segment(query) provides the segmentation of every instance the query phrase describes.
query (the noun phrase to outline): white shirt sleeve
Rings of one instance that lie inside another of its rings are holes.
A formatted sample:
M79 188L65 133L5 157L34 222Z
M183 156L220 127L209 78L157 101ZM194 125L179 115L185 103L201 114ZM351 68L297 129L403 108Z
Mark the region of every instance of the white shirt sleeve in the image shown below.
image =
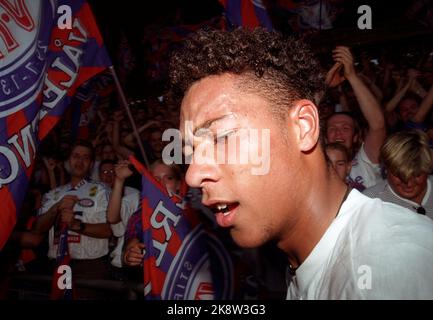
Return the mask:
M363 143L352 162L352 168L350 172L350 180L363 185L366 188L370 187L376 184L381 180L382 180L380 172L380 168L379 164L375 164L371 162L366 153L364 147Z
M126 195L122 198L120 214L121 220L119 223L112 225L113 232L116 237L120 237L124 235L128 221L131 215L138 209L140 198L140 194L137 190Z

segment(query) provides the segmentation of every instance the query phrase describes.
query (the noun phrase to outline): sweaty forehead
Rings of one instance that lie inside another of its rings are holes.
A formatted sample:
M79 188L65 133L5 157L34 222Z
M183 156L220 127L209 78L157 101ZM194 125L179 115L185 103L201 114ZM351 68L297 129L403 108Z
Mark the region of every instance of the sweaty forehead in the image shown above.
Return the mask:
M190 89L186 93L181 106L181 123L184 121L194 121L206 120L205 118L221 109L228 109L233 107L234 103L233 99L234 99L236 91L235 86L235 80L233 76L227 75L221 75L219 76L210 76L200 80L192 85Z
M240 75L235 75L227 74L209 76L198 81L187 91L181 105L180 128L181 132L190 131L188 127L192 125L194 130L198 127L209 127L210 123L214 124L231 119L238 119L235 121L246 122L254 121L259 117L262 119L267 116L268 102L264 97L257 93L244 90L241 85L245 80L244 76Z

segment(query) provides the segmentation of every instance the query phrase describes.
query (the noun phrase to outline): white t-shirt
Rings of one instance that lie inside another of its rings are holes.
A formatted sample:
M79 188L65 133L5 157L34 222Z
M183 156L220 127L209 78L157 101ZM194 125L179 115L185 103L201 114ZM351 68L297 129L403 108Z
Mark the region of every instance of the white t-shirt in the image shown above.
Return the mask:
M73 209L76 213L74 218L80 219L85 223L89 223L93 224L100 223L106 223L106 212L108 204L108 197L109 191L104 184L86 180L83 180L73 188L68 184L64 185L52 190L44 195L42 206L39 211L39 215L46 213L53 205L59 201L66 195L77 195L79 201L74 205ZM108 239L104 239L89 237L72 231L68 231L68 235L69 251L72 259L95 259L108 254ZM58 242L57 226L53 226L49 232L49 245L48 256L53 259L56 258Z
M376 199L368 198L356 190L352 190L341 208L337 217L332 223L305 261L300 266L290 281L286 299L433 299L433 221L427 217L419 215L399 206Z
M356 184L361 184L365 188L371 187L377 183L382 179L380 172L380 168L379 164L373 164L368 157L366 153L364 147L363 143L352 161L352 168L349 175L349 180L353 181Z
M110 255L112 258L112 265L119 268L122 267L122 262L121 258L122 250L124 242L124 236L128 221L130 217L138 208L140 200L140 193L137 189L125 186L124 191L124 195L122 198L121 209L120 213L121 221L118 223L111 226L114 236L118 237L116 248L112 251Z

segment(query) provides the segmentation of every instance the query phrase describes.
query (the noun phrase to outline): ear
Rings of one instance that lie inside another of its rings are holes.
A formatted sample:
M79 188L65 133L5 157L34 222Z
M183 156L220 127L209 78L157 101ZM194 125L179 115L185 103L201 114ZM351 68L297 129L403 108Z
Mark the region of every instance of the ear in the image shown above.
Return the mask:
M318 112L317 108L312 101L304 99L296 102L292 108L290 113L294 124L295 124L296 139L297 139L300 150L304 152L309 152L317 145L319 137L320 131L319 119Z

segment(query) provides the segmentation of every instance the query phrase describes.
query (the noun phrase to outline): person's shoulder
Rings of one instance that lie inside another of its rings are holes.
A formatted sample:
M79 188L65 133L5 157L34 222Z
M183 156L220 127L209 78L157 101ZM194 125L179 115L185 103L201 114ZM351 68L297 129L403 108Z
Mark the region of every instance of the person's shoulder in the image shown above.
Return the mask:
M138 195L140 195L140 191L137 189L129 186L125 186L124 189L124 195L130 197L128 196L132 196L134 197Z
M69 185L70 184L66 184L57 187L50 190L46 193L45 193L44 197L48 198L55 197L62 193L63 193L68 189Z
M127 203L135 207L139 204L141 196L140 192L138 189L126 186L125 185L124 194L122 198L122 202Z
M346 280L353 283L355 291L367 298L373 299L384 298L404 298L404 294L398 292L407 287L407 298L432 296L433 282L433 275L430 268L433 263L433 222L430 218L420 215L400 206L377 199L371 199L355 190L350 199L352 203L350 209L352 214L347 216L348 224L345 233L340 235L338 249L335 253L336 261L347 260L346 267L338 268L343 285ZM363 274L370 275L374 290L362 290L358 292L357 285ZM350 265L350 270L344 269Z
M99 195L104 194L109 194L111 193L111 189L104 183L99 181L96 181L91 179L87 179L86 182L87 182L86 189L87 191L88 189L89 196L93 197Z
M373 198L377 197L381 194L386 191L387 181L385 180L380 180L379 182L374 185L370 187L365 189L362 193L367 196L371 198Z
M88 178L90 179L86 179L89 188L90 187L96 186L100 189L109 190L111 189L104 183L100 181L95 180Z

